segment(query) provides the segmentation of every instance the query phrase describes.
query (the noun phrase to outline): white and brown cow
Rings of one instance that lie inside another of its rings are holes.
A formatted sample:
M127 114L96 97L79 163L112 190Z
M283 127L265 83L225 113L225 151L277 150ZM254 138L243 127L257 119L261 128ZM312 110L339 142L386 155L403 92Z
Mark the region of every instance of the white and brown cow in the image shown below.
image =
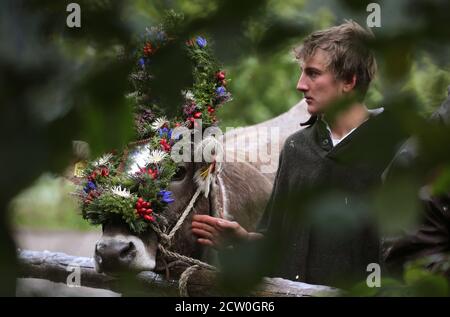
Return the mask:
M284 142L288 136L301 128L299 123L306 121L309 117L306 108L306 103L302 100L288 111L275 118L256 125L243 128L234 129L226 133L223 138L226 160L222 165L221 171L215 179L214 188L208 197L201 195L194 205L193 209L173 238L170 250L180 254L205 261L210 261L206 248L198 244L190 229L192 216L196 214L218 214L226 219L236 221L249 231L254 230L261 216L271 192L277 166L279 153ZM153 230L139 236L131 233L124 222L118 219L103 225L103 234L100 240L95 244L95 263L98 271L111 272L118 270L142 271L147 270L157 270L166 263L158 249L159 237ZM205 163L181 163L177 174L170 184L169 190L173 192L175 202L170 205L164 213L168 229L175 224L197 190L197 186L194 179L195 172ZM263 152L270 156L270 162L264 162L260 159L248 161L249 153L259 149L266 146ZM237 138L245 138L246 142L240 143L238 148L228 146ZM278 135L274 133L275 139L271 138L271 132L264 133L268 128L278 128ZM229 162L230 157L234 157L236 162Z

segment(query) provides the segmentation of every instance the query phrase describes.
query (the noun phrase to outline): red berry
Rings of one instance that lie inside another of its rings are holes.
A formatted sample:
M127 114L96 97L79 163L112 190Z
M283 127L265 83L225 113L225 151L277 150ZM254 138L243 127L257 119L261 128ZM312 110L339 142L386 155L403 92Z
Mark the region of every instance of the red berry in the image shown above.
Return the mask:
M199 118L203 115L202 114L201 112L197 112L194 114L194 118L198 119Z
M144 214L144 219L148 220L149 221L155 221L154 217L153 216L145 215Z
M105 177L109 175L109 170L107 168L103 168L101 171L101 175Z
M225 78L225 73L222 71L221 71L216 74L217 78L219 81L223 81Z
M151 55L155 51L152 46L150 42L146 43L143 50L145 55Z

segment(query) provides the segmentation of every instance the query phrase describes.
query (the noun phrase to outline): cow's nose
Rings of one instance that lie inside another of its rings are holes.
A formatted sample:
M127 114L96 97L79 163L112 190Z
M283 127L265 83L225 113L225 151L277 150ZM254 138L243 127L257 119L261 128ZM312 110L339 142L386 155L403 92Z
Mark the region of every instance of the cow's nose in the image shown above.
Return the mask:
M108 271L115 271L127 268L133 260L136 255L136 250L135 245L131 242L118 241L113 239L105 241L99 242L96 244L95 253L96 260L99 265L103 270Z

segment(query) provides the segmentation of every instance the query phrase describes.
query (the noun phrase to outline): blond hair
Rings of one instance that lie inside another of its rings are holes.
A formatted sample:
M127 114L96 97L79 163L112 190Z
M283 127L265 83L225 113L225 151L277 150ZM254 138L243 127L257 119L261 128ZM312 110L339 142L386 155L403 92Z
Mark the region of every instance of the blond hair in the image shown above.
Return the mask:
M301 63L314 55L317 49L321 49L327 52L329 57L328 68L334 74L336 79L350 81L355 74L356 80L355 90L364 97L371 82L375 75L377 68L375 57L369 48L369 42L375 38L371 31L365 29L355 22L347 19L343 24L319 31L314 32L305 39L302 45L294 49L296 57Z

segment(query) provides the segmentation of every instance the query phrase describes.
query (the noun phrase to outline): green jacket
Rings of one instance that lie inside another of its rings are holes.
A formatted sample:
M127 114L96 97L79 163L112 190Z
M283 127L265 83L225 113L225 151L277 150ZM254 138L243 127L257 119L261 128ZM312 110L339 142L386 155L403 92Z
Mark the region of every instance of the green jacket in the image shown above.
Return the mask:
M333 148L325 122L313 116L307 123L308 127L290 136L286 141L281 154L273 191L258 229L273 245L274 254L279 255L281 260L271 275L314 284L333 285L343 287L348 282L364 279L369 274L366 270L369 263L380 263L380 241L370 208L370 193L381 185L381 175L392 159L397 148L405 137L396 126L396 120L387 110L378 115L374 115Z

